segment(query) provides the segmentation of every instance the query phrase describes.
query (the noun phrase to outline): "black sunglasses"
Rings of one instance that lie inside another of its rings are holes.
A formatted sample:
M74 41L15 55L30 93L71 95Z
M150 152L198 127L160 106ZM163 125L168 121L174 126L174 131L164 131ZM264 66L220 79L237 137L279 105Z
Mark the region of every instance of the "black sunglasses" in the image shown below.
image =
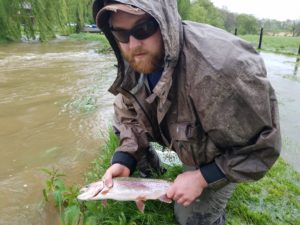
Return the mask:
M129 38L131 35L136 38L136 39L141 40L145 39L151 36L156 32L158 28L158 24L156 20L153 18L151 19L146 21L135 26L131 29L129 30L114 28L112 27L110 28L112 33L117 40L122 43L127 43L129 42Z

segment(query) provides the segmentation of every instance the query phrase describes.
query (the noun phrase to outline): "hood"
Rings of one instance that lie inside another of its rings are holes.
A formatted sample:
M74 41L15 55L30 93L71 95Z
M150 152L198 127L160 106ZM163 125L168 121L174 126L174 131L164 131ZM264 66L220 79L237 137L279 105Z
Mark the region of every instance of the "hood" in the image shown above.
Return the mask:
M163 77L167 70L168 72L172 71L177 63L180 50L180 39L182 26L181 23L181 19L177 9L177 0L157 0L153 1L147 0L122 0L116 1L106 0L96 0L93 5L93 15L95 20L97 15L97 14L105 5L113 3L119 3L128 4L139 8L143 10L149 14L156 19L160 27L161 32L163 40L165 51L164 66L164 70ZM114 83L109 90L111 92L115 94L119 93L115 90L120 86L124 79L124 76L127 63L124 60L122 56L115 40L111 32L110 31L107 22L101 27L99 27L103 32L112 47L117 59L118 63L118 72L117 77Z

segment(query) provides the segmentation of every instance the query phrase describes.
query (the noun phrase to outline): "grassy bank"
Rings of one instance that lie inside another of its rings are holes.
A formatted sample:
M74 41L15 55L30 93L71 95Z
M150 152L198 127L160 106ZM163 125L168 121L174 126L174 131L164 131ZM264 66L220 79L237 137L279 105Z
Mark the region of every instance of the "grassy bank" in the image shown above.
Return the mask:
M255 224L259 225L270 224L300 224L300 174L296 172L293 168L280 159L269 172L266 177L255 183L239 184L228 205L227 210L227 224ZM147 225L153 225L162 224L169 225L176 224L173 213L173 204L168 204L157 201L150 201L146 202L145 214L141 214L137 209L134 202L125 202L109 201L106 208L102 207L100 201L79 202L76 198L79 188L78 184L70 187L66 187L60 175L55 171L47 171L50 176L46 184L44 191L44 196L50 203L55 205L61 217L61 224L72 225L78 224L91 225ZM89 171L85 174L86 184L99 179L109 165L109 162L115 148L119 144L116 136L110 130L106 144L103 148L100 156L92 162ZM160 178L173 180L181 170L180 166L168 167L168 172Z
M291 37L275 36L271 36L263 35L262 49L260 50L265 51L272 52L282 54L293 55L297 55L300 43L300 37ZM98 41L103 45L103 49L105 49L109 50L110 48L109 44L104 35L102 34L84 33L80 33L78 34L74 34L70 35L70 37L77 40L88 41ZM244 35L239 37L249 42L256 48L258 47L259 39L259 35Z
M275 36L270 36L264 35L263 38L262 45L262 49L260 50L271 52L283 54L293 55L297 55L300 43L300 37L295 37ZM238 37L240 37L251 43L256 48L258 47L259 41L259 35L245 35L241 36Z
M72 39L80 41L86 41L90 42L94 41L99 42L100 46L100 49L97 51L100 53L104 53L112 51L108 41L103 34L95 33L75 33L68 36Z

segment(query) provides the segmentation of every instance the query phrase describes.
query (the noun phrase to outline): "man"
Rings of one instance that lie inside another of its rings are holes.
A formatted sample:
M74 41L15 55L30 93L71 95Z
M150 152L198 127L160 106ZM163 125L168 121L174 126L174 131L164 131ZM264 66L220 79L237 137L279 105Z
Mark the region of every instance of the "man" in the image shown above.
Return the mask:
M94 17L99 28L104 32L114 51L118 62L118 75L110 90L117 97L114 103L116 126L120 136L120 144L112 159L112 164L102 177L108 186L112 185L112 177L129 176L145 159L151 161L155 154L149 150L149 141L155 141L176 151L185 167L185 172L179 174L168 191L167 196L175 201L175 214L177 221L181 224L224 224L226 204L234 189L234 183L261 179L278 157L281 146L277 102L274 91L266 78L266 71L262 59L249 44L219 29L207 25L180 20L175 0L134 0L104 1L96 0L93 5Z

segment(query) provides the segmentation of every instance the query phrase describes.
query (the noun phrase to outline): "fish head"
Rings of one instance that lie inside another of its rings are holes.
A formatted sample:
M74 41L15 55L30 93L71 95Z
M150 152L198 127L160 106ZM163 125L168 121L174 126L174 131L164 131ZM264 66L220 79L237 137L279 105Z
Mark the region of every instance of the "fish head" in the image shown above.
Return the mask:
M91 200L95 198L103 189L107 189L104 187L106 187L103 181L101 180L96 182L95 182L85 186L84 187L80 189L79 194L77 197L77 199L82 200Z

